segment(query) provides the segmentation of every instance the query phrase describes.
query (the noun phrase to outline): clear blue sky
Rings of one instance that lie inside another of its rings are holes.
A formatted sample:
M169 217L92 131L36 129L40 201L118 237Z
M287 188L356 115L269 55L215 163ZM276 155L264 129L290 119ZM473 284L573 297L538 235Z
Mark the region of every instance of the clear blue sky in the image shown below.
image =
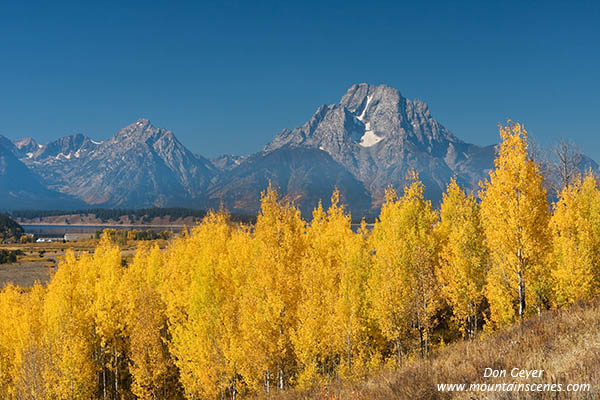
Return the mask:
M104 139L140 117L147 117L156 125L171 129L190 150L209 157L224 153L242 154L258 151L277 131L304 123L320 105L336 102L354 82L383 83L398 88L405 97L426 100L435 118L463 140L483 145L498 141L497 123L509 118L520 121L544 144L558 137L570 137L589 155L600 161L600 7L597 1L507 1L371 2L339 1L265 2L143 1L95 2L3 2L0 12L0 134L13 138L31 136L44 142L72 133L83 133L95 139Z

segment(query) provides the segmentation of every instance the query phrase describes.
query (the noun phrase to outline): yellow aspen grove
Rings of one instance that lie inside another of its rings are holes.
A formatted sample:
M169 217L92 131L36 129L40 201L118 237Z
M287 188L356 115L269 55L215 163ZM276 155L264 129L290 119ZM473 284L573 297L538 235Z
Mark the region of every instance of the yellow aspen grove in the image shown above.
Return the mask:
M589 172L582 181L579 177L560 192L559 199L554 205L554 213L551 220L553 236L555 266L552 272L553 292L553 298L555 306L562 306L580 299L591 299L599 293L600 263L600 195L597 179Z
M386 200L382 207L380 215L373 228L372 245L375 252L374 262L369 283L371 304L373 315L387 340L393 345L397 361L401 360L402 352L408 350L416 336L422 356L427 356L431 330L435 324L434 317L439 305L439 290L435 274L437 252L435 236L433 230L438 218L430 203L424 200L424 187L415 174L408 176L413 182L404 189L404 194L400 199L392 188L386 189Z
M600 295L600 182L589 172L584 178L578 177L562 190L551 214L538 168L528 155L527 134L519 123L500 128L502 141L491 177L482 185L480 205L452 179L444 193L439 214L424 197L424 186L414 172L400 197L391 186L371 232L364 221L356 232L352 229L351 218L334 190L328 210L318 204L308 225L295 207L270 187L261 196L261 211L253 227L233 222L226 211L209 212L199 225L166 243L163 239L150 245L139 242L132 262L126 264L114 239L124 234L104 234L93 253L66 251L47 287L18 288L10 284L0 291L0 399L82 400L237 399L255 396L284 398L286 393L272 393L294 388L313 390L338 385L339 381L360 379L384 365L401 364L405 358L424 357L451 320L464 337L473 337L484 318L486 329L500 328L551 305L558 308ZM448 318L441 326L436 318Z
M225 361L225 374L226 378L224 394L235 400L238 394L245 394L248 390L246 379L257 372L253 369L253 363L247 360L255 349L244 340L241 314L249 311L244 309L244 299L248 285L248 272L256 257L251 235L248 228L240 226L232 230L227 251L224 255L223 284L223 289L226 295L226 300L222 306L219 326L222 333L222 340L220 345Z
M21 293L21 290L12 285L9 285L0 292L0 396L4 399L11 399L16 398L19 386L19 378L23 365L24 341L29 342L29 329L28 322L24 315L26 312L26 295Z
M183 324L184 319L187 318L187 311L189 308L189 291L194 273L194 263L191 262L193 254L187 251L188 247L188 241L190 234L186 229L179 238L171 242L168 247L164 252L163 258L164 264L163 281L159 288L160 293L166 308L166 313L169 324ZM193 229L197 235L206 231L198 226ZM183 254L187 257L181 260L177 258Z
M248 379L252 385L259 385L261 380L267 393L274 387L281 389L288 387L296 371L296 361L291 337L297 326L297 309L300 296L300 272L306 245L305 234L305 224L298 209L284 200L279 200L277 192L270 186L262 195L261 208L254 230L254 244L257 256L249 270L246 307L242 315L243 319L245 340L252 345L255 376Z
M295 350L301 370L298 379L299 387L309 387L315 384L329 381L336 376L341 354L345 349L338 346L340 331L346 328L352 333L352 326L345 327L340 323L345 320L346 315L337 315L337 303L340 296L340 282L342 274L346 272L344 266L346 252L354 235L351 229L351 220L339 203L339 192L335 191L332 196L330 209L325 213L320 202L313 214L313 219L307 230L307 249L304 255L300 277L301 297L298 309L298 326L293 335Z
M21 295L18 289L12 285L10 285L0 291L0 396L7 399L13 397L15 392L15 382L17 373L19 366L17 360L17 344L18 338L13 335L18 325L18 316L21 312L20 301L21 303Z
M163 260L159 247L155 246L150 249L143 245L139 245L133 261L126 271L122 283L121 291L125 297L125 306L127 310L126 325L126 335L129 339L129 347L130 371L132 378L131 392L140 400L149 400L167 398L177 398L179 388L177 371L167 347L167 330L166 307L160 295L159 287L163 277Z
M457 324L463 336L472 337L479 326L482 313L482 302L484 298L484 290L488 259L487 249L484 242L483 228L479 216L479 207L472 193L468 197L453 178L443 196L440 212L440 222L436 229L441 243L440 258L440 264L438 274L442 291L447 302L452 307L453 319Z
M179 292L167 294L167 303L172 302L168 307L169 329L172 337L169 343L170 351L180 372L180 380L187 398L211 398L223 394L235 399L243 384L240 373L239 330L239 295L243 281L238 274L238 268L245 266L228 253L246 255L239 245L244 243L246 232L235 232L226 213L208 213L200 226L193 229L189 236L177 240L168 252L167 263L188 270L189 282L175 286ZM168 266L167 271L173 270Z
M538 166L528 157L527 140L527 133L521 124L510 123L500 127L501 142L498 156L495 161L495 168L490 174L489 179L482 183L481 198L481 213L485 234L491 257L491 266L488 274L486 292L490 307L490 322L498 328L535 311L539 312L548 305L550 282L550 270L547 256L551 249L551 236L549 226L550 211Z
M22 306L16 309L21 313L13 321L18 322L16 329L4 331L19 338L19 345L16 350L18 366L15 382L15 399L46 399L46 392L44 378L44 370L48 362L48 353L43 338L45 327L42 320L44 299L46 289L36 283L28 293L22 294Z
M103 398L120 398L121 386L124 375L128 373L125 355L125 347L126 343L125 330L126 311L122 297L121 284L123 269L121 262L121 253L119 247L112 243L109 235L105 234L96 249L90 263L87 267L92 275L94 287L92 312L93 310L96 343L95 356L99 366L98 370L101 394Z
M363 376L379 365L382 346L382 336L369 316L367 292L368 288L368 280L371 264L371 258L368 245L369 232L363 219L361 226L356 234L351 234L345 229L344 241L340 244L341 260L339 276L339 287L334 307L335 335L333 339L339 355L338 375L345 378L357 378Z
M45 340L48 344L49 356L49 364L44 373L47 396L53 399L89 399L95 396L97 378L95 349L96 337L93 306L95 277L91 270L93 263L91 255L84 254L76 258L72 251L67 251L64 261L59 264L57 271L49 285L45 298L43 316L46 325Z
M215 397L220 393L224 369L223 360L215 338L219 336L218 323L220 305L224 300L218 280L220 263L219 258L226 250L230 231L226 215L210 213L199 226L193 229L190 235L182 239L181 245L172 247L169 256L170 262L190 271L189 285L178 288L181 292L175 294L183 297L179 315L169 315L169 326L172 337L169 344L171 353L175 356L175 362L180 371L182 385L188 398L206 398Z

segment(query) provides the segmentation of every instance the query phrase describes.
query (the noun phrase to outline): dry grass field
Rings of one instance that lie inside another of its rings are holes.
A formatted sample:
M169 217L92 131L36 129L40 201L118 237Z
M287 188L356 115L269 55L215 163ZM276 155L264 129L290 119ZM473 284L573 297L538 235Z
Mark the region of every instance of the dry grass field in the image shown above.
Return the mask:
M60 242L42 243L14 244L4 244L0 245L0 249L9 250L22 250L25 255L19 256L16 263L0 264L0 289L10 283L22 287L31 287L36 281L45 284L49 282L51 276L55 272L59 262L67 250L71 249L76 253L85 252L93 252L99 240L90 239L64 243ZM135 242L129 241L126 245L122 246L122 256L127 261L133 258L135 250ZM156 240L160 247L164 247L166 243L162 240Z
M0 264L0 288L12 283L17 286L26 287L32 286L37 281L45 285L55 271L60 259L68 248L72 248L76 251L93 251L96 241L87 241L64 243L57 242L51 243L6 244L0 245L0 249L9 250L21 250L25 255L19 256L16 263Z
M269 397L280 400L343 400L440 399L600 399L600 298L589 304L577 304L563 310L544 312L541 317L533 317L521 324L506 330L482 335L472 342L466 341L450 344L427 360L420 359L407 363L396 371L384 370L360 382L338 382L306 392L294 391ZM568 384L589 383L592 387L586 392L477 392L448 393L438 391L438 383L466 383L468 388L471 383L488 383L561 384L564 391ZM544 370L541 378L518 379L509 377L512 368ZM507 370L507 377L494 379L483 377L485 368Z
M0 264L0 289L11 283L17 286L26 287L32 286L37 281L45 285L49 281L52 274L56 269L56 264L53 260L45 259L38 260L26 260L8 264Z

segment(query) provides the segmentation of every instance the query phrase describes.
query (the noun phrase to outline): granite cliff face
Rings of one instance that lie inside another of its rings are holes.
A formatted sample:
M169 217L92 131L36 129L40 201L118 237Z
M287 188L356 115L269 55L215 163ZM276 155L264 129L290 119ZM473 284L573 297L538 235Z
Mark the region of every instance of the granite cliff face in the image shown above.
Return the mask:
M282 131L265 148L266 153L284 147L301 147L319 149L325 152L351 172L354 177L365 184L372 196L375 204L380 203L387 185L402 186L405 182L406 173L411 169L417 171L427 187L427 196L433 199L440 199L446 184L453 175L460 183L472 189L484 177L493 166L494 146L482 147L466 143L459 139L433 118L426 104L419 100L407 100L397 90L384 85L378 86L360 84L352 86L337 104L320 107L309 121L300 127Z

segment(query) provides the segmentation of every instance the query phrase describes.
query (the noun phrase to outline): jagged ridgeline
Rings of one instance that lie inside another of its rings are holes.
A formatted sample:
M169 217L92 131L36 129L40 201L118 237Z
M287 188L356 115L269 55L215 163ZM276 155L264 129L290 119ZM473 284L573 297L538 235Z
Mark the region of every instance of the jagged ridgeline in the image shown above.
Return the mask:
M94 140L81 134L66 136L46 144L40 144L31 138L12 141L0 137L0 144L13 167L4 173L13 186L6 190L14 195L2 207L9 209L21 208L55 209L60 195L63 202L70 201L69 207L80 209L98 207L113 208L183 207L201 209L218 208L221 204L234 213L254 214L258 211L260 194L271 183L296 203L304 215L309 215L320 199L327 201L334 188L339 189L341 197L355 216L376 215L388 185L399 187L406 183L405 177L408 170L416 170L427 188L426 196L437 202L452 175L468 189L473 189L493 165L494 146L481 147L464 142L435 120L424 102L404 98L398 90L384 85L357 84L350 87L337 104L319 106L308 122L293 129L283 129L262 151L248 155L228 155L209 160L188 150L169 130L153 126L147 119L141 119L121 129L108 140ZM40 200L33 207L24 207L19 199ZM2 189L2 173L0 169L0 189ZM18 172L23 178L14 179Z
M465 142L435 119L426 103L405 98L397 89L384 85L375 86L362 83L351 86L336 104L321 105L307 122L293 129L283 129L259 152L248 155L224 155L210 160L192 152L170 130L153 126L147 119L141 119L123 128L106 140L94 140L81 134L66 136L44 145L30 138L13 141L0 137L0 192L9 194L0 199L0 209L113 208L183 207L198 209L217 209L222 205L234 213L257 215L260 194L271 183L296 203L303 214L308 216L321 198L326 202L334 188L339 189L341 198L355 217L377 215L387 185L401 187L407 183L405 177L409 170L417 171L426 188L425 197L437 204L452 176L468 191L479 190L478 184L493 167L496 145L481 146ZM597 169L597 164L586 157L579 169Z
M16 222L8 216L0 213L0 242L7 240L8 241L17 241L23 235L24 231L22 227Z

